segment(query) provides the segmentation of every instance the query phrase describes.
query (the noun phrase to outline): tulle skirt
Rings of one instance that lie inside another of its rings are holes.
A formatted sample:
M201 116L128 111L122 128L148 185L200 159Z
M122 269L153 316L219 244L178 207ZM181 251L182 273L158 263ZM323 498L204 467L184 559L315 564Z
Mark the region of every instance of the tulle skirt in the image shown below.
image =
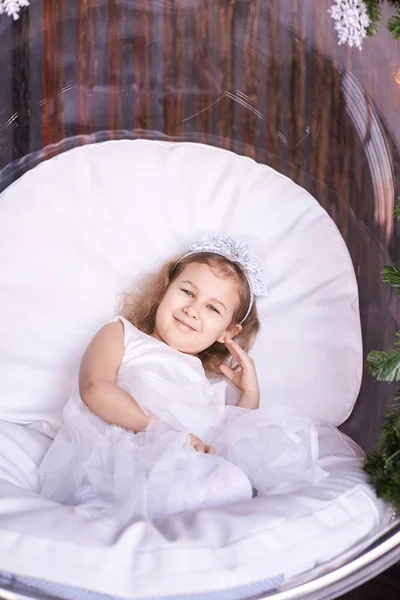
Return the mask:
M122 526L138 518L156 521L176 514L220 507L237 502L250 501L256 489L258 494L283 493L307 481L317 482L325 477L325 473L317 466L318 452L317 430L307 418L298 415L288 408L259 409L255 411L227 406L222 422L209 431L204 441L215 446L216 455L200 454L190 446L190 432L178 431L159 418L152 417L145 431L136 434L119 427L107 424L86 408L79 396L74 396L66 404L64 410L64 424L51 445L39 468L40 493L49 499L59 503L81 507L83 514L106 513L118 518Z

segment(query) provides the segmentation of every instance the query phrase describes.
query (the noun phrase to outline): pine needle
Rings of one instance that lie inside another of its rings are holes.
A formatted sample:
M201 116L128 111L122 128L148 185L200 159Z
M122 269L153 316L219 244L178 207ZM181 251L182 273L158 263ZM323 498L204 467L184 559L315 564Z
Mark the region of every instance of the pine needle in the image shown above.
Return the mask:
M372 36L376 35L379 26L383 19L382 15L382 11L379 0L365 0L364 4L365 3L368 16L370 20L370 23L366 31L368 36Z
M367 454L364 470L369 476L369 481L374 487L379 497L391 503L396 510L400 512L400 398L398 393L395 399L393 406L387 410L384 418L384 422L377 446L376 450Z
M388 28L391 33L394 40L400 40L400 9L398 9L396 15L395 15L389 19L388 24Z
M382 5L385 0L364 0L368 16L370 20L370 23L366 31L368 36L375 36L379 27L383 20ZM400 40L400 0L388 0L389 5L397 9L397 13L389 19L387 26L394 40Z
M393 265L384 265L384 267L381 274L384 282L389 284L400 297L400 263L396 263Z
M395 202L394 215L396 220L399 221L400 219L400 195Z
M395 510L400 512L400 386L396 394L392 406L384 413L384 421L375 450L367 454L364 469L368 476L371 484L375 489L377 496L392 504ZM366 369L380 381L392 382L400 380L400 331L398 331L393 349L387 352L379 351L372 351L367 355ZM383 280L390 285L400 296L400 263L390 266L385 266L382 272ZM400 196L396 203L394 214L396 219L400 220ZM400 0L393 0L392 5L400 6Z
M390 350L389 352L379 351L372 351L368 354L366 364L367 371L375 377L379 381L391 382L396 381L400 381L400 350Z

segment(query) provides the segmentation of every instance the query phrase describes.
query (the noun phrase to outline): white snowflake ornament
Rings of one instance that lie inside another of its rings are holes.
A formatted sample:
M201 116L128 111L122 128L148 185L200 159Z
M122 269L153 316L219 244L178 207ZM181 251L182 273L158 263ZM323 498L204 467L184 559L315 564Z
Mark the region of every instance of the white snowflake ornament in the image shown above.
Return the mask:
M362 47L362 40L367 36L367 29L370 23L365 4L363 0L335 0L335 2L328 11L335 22L335 29L338 33L339 45L346 43L351 47L356 46L360 51Z
M29 0L0 0L0 15L5 13L9 16L12 16L14 20L18 19L21 8L29 6Z

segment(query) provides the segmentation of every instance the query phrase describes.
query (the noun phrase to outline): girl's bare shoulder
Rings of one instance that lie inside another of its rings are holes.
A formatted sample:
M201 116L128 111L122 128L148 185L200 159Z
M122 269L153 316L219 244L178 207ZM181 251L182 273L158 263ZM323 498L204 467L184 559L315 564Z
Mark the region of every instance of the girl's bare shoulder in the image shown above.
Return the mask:
M81 363L79 377L81 383L98 379L106 379L115 381L116 376L124 355L125 350L124 331L124 325L119 319L106 324L97 332L87 347L83 355Z

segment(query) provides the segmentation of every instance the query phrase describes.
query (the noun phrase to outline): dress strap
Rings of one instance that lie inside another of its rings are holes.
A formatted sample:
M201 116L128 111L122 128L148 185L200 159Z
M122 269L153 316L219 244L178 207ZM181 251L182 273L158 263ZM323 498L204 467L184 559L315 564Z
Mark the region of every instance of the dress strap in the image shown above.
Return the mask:
M129 321L124 317L120 315L115 316L112 320L111 318L110 324L112 322L118 322L118 321L122 322L124 329L124 334L125 348L126 346L127 348L129 339L132 339L132 337L137 338L138 336L139 330Z

